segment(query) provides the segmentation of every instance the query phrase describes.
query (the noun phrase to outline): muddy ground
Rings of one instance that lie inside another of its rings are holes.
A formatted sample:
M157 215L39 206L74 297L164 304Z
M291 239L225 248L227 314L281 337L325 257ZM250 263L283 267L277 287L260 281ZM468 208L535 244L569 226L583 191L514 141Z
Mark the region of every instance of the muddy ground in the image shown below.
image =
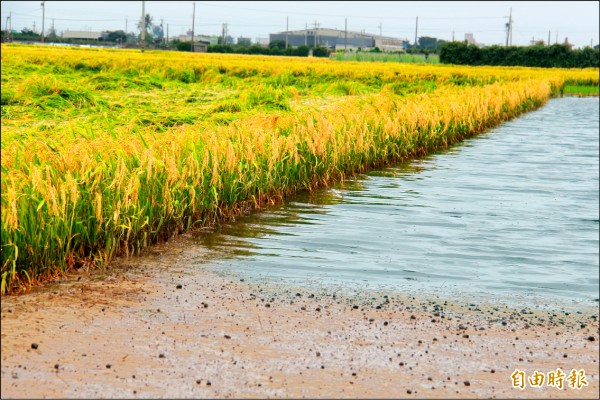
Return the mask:
M104 274L82 272L26 294L1 299L1 398L16 398L338 398L599 398L598 307L556 311L469 303L442 297L426 298L407 293L380 293L344 294L326 289L312 290L248 281L235 275L219 274L203 266L189 267L189 258L168 256L188 251L174 243L155 247L147 256L119 260ZM511 375L517 368L525 373L526 380L536 371L546 374L560 368L568 378L572 370L584 370L586 385L573 389L565 378L563 390L543 383L540 387L513 388Z

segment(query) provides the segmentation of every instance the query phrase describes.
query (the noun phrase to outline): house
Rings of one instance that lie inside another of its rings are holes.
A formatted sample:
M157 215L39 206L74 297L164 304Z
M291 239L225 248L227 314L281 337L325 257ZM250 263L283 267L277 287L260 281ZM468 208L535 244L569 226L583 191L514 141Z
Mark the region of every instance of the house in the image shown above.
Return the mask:
M210 45L210 41L200 40L195 40L193 44L193 52L207 52L208 50L208 46Z

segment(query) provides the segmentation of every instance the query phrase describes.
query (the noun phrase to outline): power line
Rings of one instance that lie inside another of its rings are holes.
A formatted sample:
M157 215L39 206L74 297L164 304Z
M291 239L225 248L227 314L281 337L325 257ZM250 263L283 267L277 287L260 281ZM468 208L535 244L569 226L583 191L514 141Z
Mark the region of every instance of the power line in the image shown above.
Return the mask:
M318 16L322 18L330 17L339 18L344 18L346 17L362 19L381 19L404 20L412 20L414 17L398 17L372 16L359 15L361 16L343 15L317 13L292 12L284 10L281 11L277 10L262 9L241 7L219 4L220 5L214 4L203 3L205 6L212 7L234 9L250 11L264 12L268 13L287 14L310 16ZM488 17L421 17L422 20L445 20L468 19L466 20L475 19L503 19L503 17Z
M121 21L121 19L79 19L59 18L55 18L55 20L64 21L88 22L108 22ZM43 16L39 15L36 15L26 14L15 12L12 14L30 17L35 18L39 18Z
M462 20L503 19L506 17L420 17L421 20ZM83 19L61 18L56 18L56 20L64 21L87 22L108 22L121 21L121 19ZM370 19L381 19L404 20L413 20L413 17L392 17L378 16L374 17L366 16L350 16L351 18ZM271 12L285 14L285 11L251 9L229 6L225 6L209 5L216 7L229 8L265 12ZM291 12L288 14L296 14L312 16L340 18L343 16L330 14L330 15L306 13L297 13ZM14 12L14 14L36 18L40 18L40 15L36 15ZM181 18L176 17L172 18L168 20L187 20L187 18ZM258 26L255 24L250 24L246 26Z

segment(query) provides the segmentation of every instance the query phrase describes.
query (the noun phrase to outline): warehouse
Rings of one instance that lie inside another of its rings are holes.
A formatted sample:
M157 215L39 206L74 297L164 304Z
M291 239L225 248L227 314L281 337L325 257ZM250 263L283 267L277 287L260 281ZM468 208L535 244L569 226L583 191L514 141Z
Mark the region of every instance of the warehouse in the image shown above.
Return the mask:
M316 28L275 33L270 35L270 42L280 40L288 43L288 46L295 47L305 45L309 47L326 47L332 50L355 49L359 48L366 50L378 47L383 51L401 51L407 48L409 41L405 39L381 36L362 32L349 31L325 28Z
M63 38L66 39L70 39L91 40L99 40L102 36L101 32L85 31L75 31L65 30L63 34Z

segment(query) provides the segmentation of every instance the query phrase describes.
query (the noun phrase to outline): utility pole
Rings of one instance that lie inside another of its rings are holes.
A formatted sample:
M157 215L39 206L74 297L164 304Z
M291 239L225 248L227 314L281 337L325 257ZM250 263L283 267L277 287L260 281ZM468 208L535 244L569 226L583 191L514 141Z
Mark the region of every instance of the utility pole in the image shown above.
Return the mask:
M315 20L314 26L315 30L314 35L314 48L316 48L317 44L317 29L318 25L316 21Z
M195 1L193 4L193 14L192 29L191 44L190 51L193 52L194 52L194 38L195 20Z
M225 25L223 22L222 27L222 35L221 44L224 45L225 45Z
M509 23L508 21L505 25L506 33L505 46L508 47L509 36L510 18L509 16Z
M509 46L509 42L512 47L512 8L510 8L509 20L507 24L506 25L506 46Z
M42 1L41 5L42 7L43 12L42 27L41 38L41 42L44 43L45 41L44 31L45 15L45 1Z
M141 52L144 53L145 47L145 38L146 28L145 7L145 1L142 1L142 6L141 27Z
M7 15L5 28L6 36L6 42L9 42L10 40L10 32L8 26L9 26L9 22L11 18L11 15L9 15L8 17Z
M127 33L128 29L128 19L126 16L126 26L125 33Z
M362 29L361 32L361 47L362 51L364 51L365 43L364 44L365 40L365 29Z
M455 39L455 32L453 28L452 35L452 40L454 43Z
M512 8L510 8L510 15L509 19L510 23L509 27L510 39L510 46L512 46L512 35L513 27L512 12Z
M557 31L555 38L555 44L559 43L558 42L558 33Z
M289 17L286 17L286 40L285 47L287 50L288 46L288 41L289 25Z
M304 45L307 46L307 41L308 29L308 25L309 24L305 23L305 41Z
M345 18L345 43L344 41L345 47L346 52L347 50L347 18Z
M418 25L418 15L416 18L415 38L414 42L415 48L417 45L417 41Z
M166 39L166 43L168 46L169 38L169 24L167 24Z
M549 30L548 34L548 38L547 45L550 46L551 35L551 31Z

